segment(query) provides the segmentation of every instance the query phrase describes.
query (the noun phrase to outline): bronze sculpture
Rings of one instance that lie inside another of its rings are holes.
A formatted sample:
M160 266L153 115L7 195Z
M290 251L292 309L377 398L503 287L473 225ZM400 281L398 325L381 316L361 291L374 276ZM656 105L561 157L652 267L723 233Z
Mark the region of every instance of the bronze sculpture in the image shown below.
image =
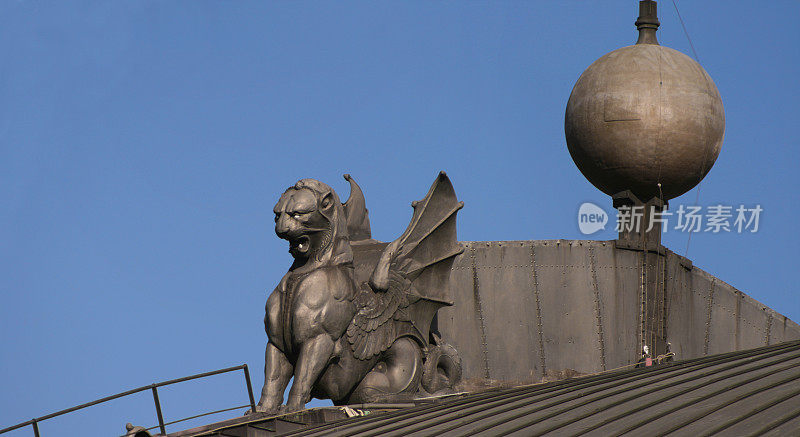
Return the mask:
M279 411L290 378L295 377L283 411L301 410L312 396L332 399L335 404L400 400L450 389L461 379L460 359L452 347L443 343L435 327L437 309L453 303L448 298L448 282L453 259L464 250L456 240L456 213L464 204L458 201L449 179L442 171L423 200L412 203L414 211L410 225L398 239L388 244L371 239L368 216L362 191L349 175L345 175L351 186L350 199L343 205L332 188L316 179L302 179L284 192L274 209L276 235L288 241L293 264L266 302L265 328L269 339L265 355L265 382L256 411L272 413Z

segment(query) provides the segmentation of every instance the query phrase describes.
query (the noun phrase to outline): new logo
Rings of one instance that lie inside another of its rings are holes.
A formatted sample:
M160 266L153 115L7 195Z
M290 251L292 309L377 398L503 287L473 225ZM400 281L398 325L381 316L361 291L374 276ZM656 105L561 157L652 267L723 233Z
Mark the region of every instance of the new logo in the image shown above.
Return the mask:
M608 221L608 214L600 207L590 202L581 203L578 213L578 224L580 232L585 235L589 235L605 229L605 227Z

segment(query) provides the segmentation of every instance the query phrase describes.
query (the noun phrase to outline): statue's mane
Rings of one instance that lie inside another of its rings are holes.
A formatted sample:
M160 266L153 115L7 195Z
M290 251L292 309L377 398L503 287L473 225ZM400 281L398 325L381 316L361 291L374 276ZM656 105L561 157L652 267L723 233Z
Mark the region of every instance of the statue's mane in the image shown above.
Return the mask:
M317 209L329 222L331 226L331 234L329 240L318 252L314 254L315 259L324 265L336 265L348 263L352 263L353 257L348 234L347 221L342 203L334 190L326 184L314 179L301 179L291 188L298 189L307 189L313 192L317 201ZM332 202L332 207L327 210L323 209L322 202L327 196L331 196Z

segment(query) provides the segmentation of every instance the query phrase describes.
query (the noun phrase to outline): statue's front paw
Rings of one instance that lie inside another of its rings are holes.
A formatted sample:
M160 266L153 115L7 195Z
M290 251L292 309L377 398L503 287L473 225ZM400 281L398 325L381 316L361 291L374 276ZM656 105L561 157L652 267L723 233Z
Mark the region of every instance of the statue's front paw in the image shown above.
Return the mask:
M290 413L300 411L305 409L305 404L301 402L293 402L289 401L286 405L281 407L281 413Z
M256 404L255 413L279 414L279 405L272 405L268 403L258 403ZM245 412L245 415L249 415L254 413L252 409L250 409Z

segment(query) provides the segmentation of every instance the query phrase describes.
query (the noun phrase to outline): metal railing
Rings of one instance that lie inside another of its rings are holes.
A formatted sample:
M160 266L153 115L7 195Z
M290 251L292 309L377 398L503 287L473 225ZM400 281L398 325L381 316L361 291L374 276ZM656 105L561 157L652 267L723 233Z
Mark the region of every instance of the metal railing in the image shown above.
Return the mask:
M0 430L1 434L27 426L31 426L33 430L35 437L40 437L38 425L39 422L109 401L144 391L151 390L152 392L158 420L158 427L161 434L166 435L165 425L180 422L203 416L236 409L241 407L236 407L203 414L167 423L164 422L160 403L157 388L164 386L215 375L239 370L243 370L244 375L246 382L251 410L255 412L255 402L248 368L247 364L221 369L144 386L106 397L43 416Z

